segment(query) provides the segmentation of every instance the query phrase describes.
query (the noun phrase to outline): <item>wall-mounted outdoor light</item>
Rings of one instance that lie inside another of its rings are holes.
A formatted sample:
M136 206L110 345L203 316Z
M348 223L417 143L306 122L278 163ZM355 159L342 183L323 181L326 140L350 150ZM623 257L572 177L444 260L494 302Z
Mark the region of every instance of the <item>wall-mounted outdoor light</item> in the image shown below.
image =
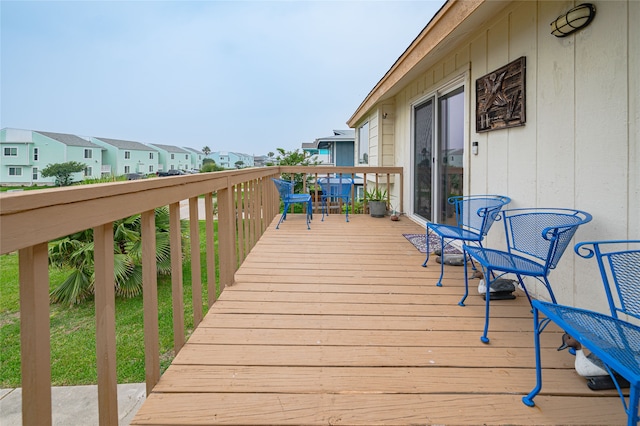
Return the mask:
M557 37L565 37L578 30L587 26L594 18L596 11L595 6L590 3L584 3L569 10L567 13L560 16L550 24L551 28L551 34Z

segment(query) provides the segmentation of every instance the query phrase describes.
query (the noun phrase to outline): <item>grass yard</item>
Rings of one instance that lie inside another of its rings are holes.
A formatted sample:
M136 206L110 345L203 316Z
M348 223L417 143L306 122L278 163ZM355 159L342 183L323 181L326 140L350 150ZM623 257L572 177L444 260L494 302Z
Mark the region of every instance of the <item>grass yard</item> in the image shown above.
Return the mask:
M73 306L50 305L51 352L52 386L97 384L95 344L95 314L93 300L89 300L82 304ZM0 388L21 387L20 356L20 335L18 257L17 252L0 256ZM117 383L139 383L145 381L144 362L143 306L143 300L141 296L130 299L116 298ZM166 370L173 358L173 342L171 284L171 276L159 276L158 283L160 350L161 371ZM185 262L183 267L185 326L188 335L193 331L193 318L190 262ZM203 284L203 312L207 311L206 269L205 250L205 223L201 220L200 227L202 276ZM50 267L50 290L64 280L65 271ZM217 234L217 221L214 225Z

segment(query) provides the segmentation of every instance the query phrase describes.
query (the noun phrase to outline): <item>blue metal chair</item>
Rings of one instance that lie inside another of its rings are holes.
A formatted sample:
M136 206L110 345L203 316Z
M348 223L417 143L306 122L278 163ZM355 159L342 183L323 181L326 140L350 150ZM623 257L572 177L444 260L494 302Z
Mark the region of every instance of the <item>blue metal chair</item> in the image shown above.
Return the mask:
M284 180L273 178L272 179L278 190L280 197L284 204L284 209L276 228L279 229L279 226L282 221L286 220L288 210L291 205L297 203L306 204L306 216L307 228L310 229L310 222L312 218L312 203L310 194L294 194L294 184Z
M441 257L440 276L436 285L441 287L444 270L444 256L445 248L457 240L473 243L481 247L483 239L498 216L503 206L512 201L509 197L498 195L472 195L468 196L456 196L448 198L448 203L454 205L456 220L456 226L426 222L426 258L422 266L426 267L430 256L429 239L429 232L433 232L440 237ZM464 253L465 261L468 256Z
M500 215L505 229L507 250L503 251L474 246L464 245L465 252L481 265L487 288L484 331L481 341L485 343L490 342L487 337L489 321L490 291L492 282L506 274L515 274L530 303L531 299L522 277L529 276L541 282L549 292L552 302L557 303L547 276L555 268L579 226L589 222L592 218L591 214L578 210L550 208L503 209ZM459 303L462 307L468 291L468 273L465 267L465 295Z
M338 177L333 177L319 178L317 181L321 187L322 191L321 201L322 205L322 221L324 221L325 212L328 216L327 200L330 203L337 200L342 200L346 205L346 222L349 222L349 207L353 184L353 178L342 177L341 175Z
M599 267L611 314L607 315L598 312L534 300L532 304L534 317L534 331L536 362L536 386L528 395L522 398L524 405L535 406L533 398L541 391L542 383L540 348L540 334L550 322L554 322L599 358L604 364L617 389L628 418L627 426L637 425L640 421L640 326L627 321L626 318L640 319L640 240L610 240L605 241L581 242L574 247L575 253L584 258L595 258ZM627 404L616 374L627 380L630 385L629 399ZM541 312L546 318L540 319Z

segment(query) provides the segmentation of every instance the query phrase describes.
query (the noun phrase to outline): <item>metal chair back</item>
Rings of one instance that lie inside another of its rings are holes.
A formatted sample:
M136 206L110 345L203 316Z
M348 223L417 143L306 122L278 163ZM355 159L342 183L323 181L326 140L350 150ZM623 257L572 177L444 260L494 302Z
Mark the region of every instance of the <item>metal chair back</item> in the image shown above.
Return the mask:
M324 220L325 213L328 214L328 208L327 203L336 200L344 202L346 205L346 221L349 222L349 205L351 197L352 189L354 183L353 179L340 175L336 177L326 177L320 178L316 181L320 186L322 190L322 220Z
M575 252L580 256L587 259L595 257L600 271L612 317L618 318L619 314L625 314L640 319L640 240L607 240L605 241L588 241L577 244L574 248Z
M448 203L454 206L456 217L456 222L458 227L474 230L481 236L486 236L491 226L498 217L502 207L511 201L510 197L499 195L470 195L468 196L453 196L448 199Z
M525 209L508 209L502 211L504 222L508 252L539 260L544 266L546 273L555 268L570 242L579 226L588 222L592 219L591 215L583 211L570 209L529 208Z

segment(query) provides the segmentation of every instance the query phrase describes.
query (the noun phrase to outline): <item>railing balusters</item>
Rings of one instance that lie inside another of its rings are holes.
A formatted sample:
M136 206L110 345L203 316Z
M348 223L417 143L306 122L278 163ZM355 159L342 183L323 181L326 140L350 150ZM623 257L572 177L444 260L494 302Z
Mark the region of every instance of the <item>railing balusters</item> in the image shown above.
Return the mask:
M209 308L213 305L217 298L216 272L215 245L213 203L213 198L212 193L208 192L205 196L204 202L205 210L206 242L207 281L208 297L208 304Z
M321 176L337 173L364 176L363 187L367 191L367 184L386 185L389 192L392 175L399 175L399 208L402 212L403 175L400 167L329 167L280 166L259 169L237 170L165 180L159 179L64 189L55 192L37 191L27 194L2 196L0 207L0 230L2 254L19 250L23 405L23 421L25 425L50 425L52 421L50 350L48 248L49 241L89 227L94 229L95 259L96 352L97 356L99 417L100 425L117 423L117 391L113 254L113 222L129 215L141 214L145 374L147 394L160 379L160 357L157 284L155 208L169 205L174 351L177 355L186 342L184 314L182 236L179 200L188 197L189 203L191 265L194 327L202 321L202 290L198 197L204 194L208 307L212 306L225 287L233 284L235 272L279 212L279 195L269 178L283 174L302 173L305 188ZM75 221L60 222L56 218L83 209L95 214L79 215ZM218 202L218 232L214 231L213 192ZM352 207L353 213L356 192L354 188ZM220 278L216 281L216 263Z
M143 292L144 326L146 392L148 396L159 379L160 374L159 355L159 335L158 312L157 281L156 246L155 210L148 210L141 213L142 258Z
M218 203L219 219L218 223L219 245L219 265L220 291L223 291L224 287L233 283L233 278L236 268L237 260L236 256L235 227L237 213L234 207L233 187L227 187L218 191Z
M50 329L49 302L48 247L46 242L19 250L20 308L21 338L22 407L22 417L23 425L52 425L52 420L50 350Z
M93 228L94 242L94 268L95 276L94 293L96 324L96 349L98 392L98 409L99 424L104 426L118 424L118 416L116 357L115 301L115 280L113 267L114 263L114 246L113 223L111 222Z
M170 245L171 261L172 301L173 321L174 343L174 353L176 356L185 343L184 316L183 287L182 264L182 240L180 214L180 203L173 203L169 205L170 221Z
M199 217L198 212L198 197L191 197L189 200L190 249L191 257L191 273L192 297L194 328L201 322L203 317L202 302L202 289L200 249Z

